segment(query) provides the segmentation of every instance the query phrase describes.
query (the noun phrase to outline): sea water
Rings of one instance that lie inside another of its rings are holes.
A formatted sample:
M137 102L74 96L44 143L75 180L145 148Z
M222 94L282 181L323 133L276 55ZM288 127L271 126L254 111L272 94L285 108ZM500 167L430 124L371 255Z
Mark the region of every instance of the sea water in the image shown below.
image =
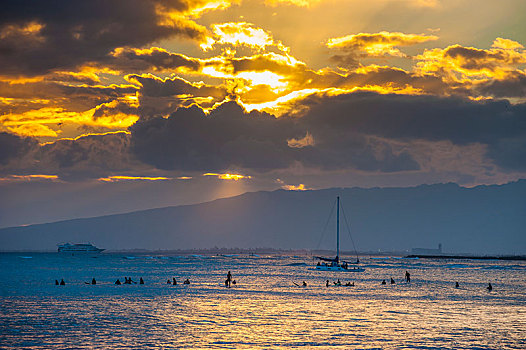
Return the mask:
M234 256L100 254L96 256L71 256L54 253L0 253L0 349L181 349L247 349L262 348L275 349L308 348L331 349L392 349L409 348L432 349L526 349L526 262L481 260L438 260L367 257L361 258L365 273L316 271L311 257L232 255ZM130 277L137 283L142 276L145 284L115 285L117 279L124 283L124 277ZM225 289L224 281L229 270L238 284ZM343 283L354 282L354 287L336 286L332 283L338 279ZM411 276L410 284L403 281L407 270ZM65 280L65 286L55 286L55 280ZM174 277L178 280L176 286L166 283ZM97 285L85 284L96 278ZM487 291L488 282L494 286L492 291ZM188 286L181 283L187 278L191 281ZM390 277L397 283L390 285ZM457 280L461 288L454 288Z

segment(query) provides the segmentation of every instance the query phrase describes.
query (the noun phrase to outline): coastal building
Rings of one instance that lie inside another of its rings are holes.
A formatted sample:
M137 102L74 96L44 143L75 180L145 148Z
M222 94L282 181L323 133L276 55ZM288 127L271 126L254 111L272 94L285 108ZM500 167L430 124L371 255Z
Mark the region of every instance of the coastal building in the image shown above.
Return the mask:
M442 245L440 242L438 245L438 249L426 248L412 248L411 253L413 255L441 255L443 254L442 249Z

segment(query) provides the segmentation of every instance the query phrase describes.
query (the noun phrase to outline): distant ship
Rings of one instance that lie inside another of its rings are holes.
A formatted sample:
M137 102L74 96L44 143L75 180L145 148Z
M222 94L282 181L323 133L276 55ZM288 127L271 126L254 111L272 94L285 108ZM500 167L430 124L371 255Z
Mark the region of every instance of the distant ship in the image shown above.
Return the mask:
M58 245L58 252L61 253L99 253L105 250L105 249L98 248L89 243L79 244L75 244L66 243Z

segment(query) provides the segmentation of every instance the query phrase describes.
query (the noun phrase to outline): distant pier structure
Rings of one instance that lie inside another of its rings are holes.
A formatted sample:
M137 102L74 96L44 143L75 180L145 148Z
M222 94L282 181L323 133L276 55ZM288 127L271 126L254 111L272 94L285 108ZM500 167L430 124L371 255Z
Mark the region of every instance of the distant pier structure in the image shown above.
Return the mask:
M438 249L426 248L412 248L411 253L413 255L441 255L443 254L442 249L442 245L440 242L438 245Z

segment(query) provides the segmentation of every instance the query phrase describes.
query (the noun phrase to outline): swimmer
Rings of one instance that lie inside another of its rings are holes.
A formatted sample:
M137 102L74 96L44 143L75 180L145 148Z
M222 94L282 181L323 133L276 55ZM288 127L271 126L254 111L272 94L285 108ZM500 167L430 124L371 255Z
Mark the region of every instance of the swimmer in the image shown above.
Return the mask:
M175 278L173 278L173 282L172 283L174 286L177 285L177 282Z
M395 284L395 282L393 278L392 277L390 283L393 284Z
M190 284L190 282L188 278L182 283L188 285Z
M91 282L92 285L96 285L96 281L94 277Z
M329 287L329 280L326 280L326 287Z
M304 280L302 285L304 286L302 287L305 287L307 286L307 284Z
M386 283L385 278L381 283L382 285L386 285Z
M59 284L58 280L55 280L55 285L59 285Z
M121 285L121 283L119 279L118 278L115 282L116 285Z
M455 284L455 288L459 288L459 284L457 281Z
M493 287L492 287L491 283L489 283L487 289L488 291L492 291Z
M65 283L63 279L61 279L60 284L61 285L65 285Z
M167 283L167 284L171 284L171 282L168 278Z
M139 285L140 284L144 284L144 281L142 277L140 277Z

